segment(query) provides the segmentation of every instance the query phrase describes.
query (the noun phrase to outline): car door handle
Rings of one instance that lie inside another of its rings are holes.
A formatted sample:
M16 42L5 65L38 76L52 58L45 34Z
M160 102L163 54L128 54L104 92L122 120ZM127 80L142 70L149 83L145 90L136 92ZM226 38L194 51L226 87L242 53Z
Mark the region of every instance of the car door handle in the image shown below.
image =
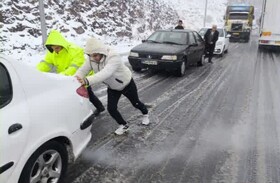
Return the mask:
M8 130L8 134L14 133L15 132L21 129L22 129L22 125L18 123L11 125Z

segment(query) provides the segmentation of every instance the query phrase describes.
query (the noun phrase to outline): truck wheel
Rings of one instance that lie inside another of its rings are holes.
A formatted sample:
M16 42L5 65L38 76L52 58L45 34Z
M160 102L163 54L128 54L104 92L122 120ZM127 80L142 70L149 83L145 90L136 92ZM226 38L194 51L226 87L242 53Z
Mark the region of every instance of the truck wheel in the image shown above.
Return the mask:
M61 183L67 168L68 164L68 153L65 146L62 144L56 141L50 141L43 145L34 152L25 165L21 174L20 178L19 183L23 183L44 182Z

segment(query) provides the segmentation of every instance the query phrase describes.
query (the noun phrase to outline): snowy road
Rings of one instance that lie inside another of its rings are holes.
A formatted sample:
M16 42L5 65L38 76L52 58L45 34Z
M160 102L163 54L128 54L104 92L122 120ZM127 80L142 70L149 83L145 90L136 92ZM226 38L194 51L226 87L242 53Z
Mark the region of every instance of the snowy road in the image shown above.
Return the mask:
M213 183L217 182L250 183L280 182L280 172L279 168L280 160L280 84L280 53L258 52L257 47L256 37L252 37L250 43L231 43L228 54L221 58L214 59L214 64L206 64L202 67L190 67L185 77L179 78L166 73L153 74L146 71L142 73L134 73L134 77L139 90L142 101L151 104L150 112L151 118L151 124L147 127L141 125L140 112L134 109L125 97L120 101L119 108L125 118L129 120L130 128L129 133L123 136L115 136L113 132L117 125L107 112L94 121L92 131L93 137L89 145L77 162L69 167L65 183L144 183L153 182L176 183ZM106 90L101 90L98 96L106 96Z

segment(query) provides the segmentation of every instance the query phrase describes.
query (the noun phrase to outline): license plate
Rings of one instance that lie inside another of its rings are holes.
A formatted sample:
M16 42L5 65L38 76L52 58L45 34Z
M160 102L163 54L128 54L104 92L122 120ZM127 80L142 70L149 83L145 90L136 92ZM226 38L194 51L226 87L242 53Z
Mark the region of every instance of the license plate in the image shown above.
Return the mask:
M239 35L239 33L233 33L233 35Z
M142 64L153 65L157 65L158 64L157 61L153 60L144 60L143 59Z

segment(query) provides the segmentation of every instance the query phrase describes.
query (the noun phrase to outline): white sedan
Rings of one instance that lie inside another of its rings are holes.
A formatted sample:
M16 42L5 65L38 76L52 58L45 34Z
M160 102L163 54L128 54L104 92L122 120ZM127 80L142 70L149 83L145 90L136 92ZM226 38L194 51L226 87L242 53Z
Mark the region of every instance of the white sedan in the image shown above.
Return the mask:
M88 99L82 97L75 93L80 84L72 77L60 76L55 74L45 73L41 73L34 68L0 54L0 120L0 183L35 183L39 182L44 183L60 183L62 180L67 168L68 162L76 159L87 145L91 138L92 112Z
M227 34L227 32L225 28L217 28L217 29L219 32L219 37L215 47L214 54L218 55L222 57L225 54L223 53L227 53L229 48L229 42L230 34ZM202 37L203 38L205 34L208 29L212 29L210 28L201 28L199 31L199 33Z

